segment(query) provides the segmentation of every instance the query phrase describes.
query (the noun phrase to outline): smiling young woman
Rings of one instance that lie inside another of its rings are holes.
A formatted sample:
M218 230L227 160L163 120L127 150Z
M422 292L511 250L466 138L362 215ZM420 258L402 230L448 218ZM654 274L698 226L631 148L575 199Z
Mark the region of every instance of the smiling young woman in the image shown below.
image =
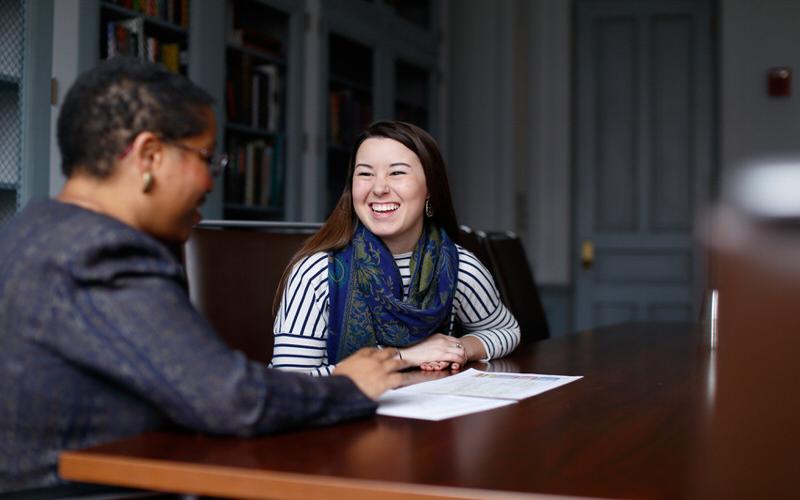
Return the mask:
M428 197L426 178L423 168L415 153L396 140L385 138L369 138L362 142L357 152L352 183L352 195L355 212L358 218L372 233L380 238L394 255L412 251L422 233L424 204Z
M475 256L457 244L458 226L452 203L444 161L433 138L421 128L403 122L383 121L371 125L355 140L345 188L334 210L322 228L298 251L287 268L276 295L275 342L271 367L323 375L330 374L336 363L357 348L366 346L393 347L397 356L423 369L460 369L467 361L505 356L518 345L520 332L516 321L502 303L489 273ZM454 322L459 322L467 334L460 338L452 337Z

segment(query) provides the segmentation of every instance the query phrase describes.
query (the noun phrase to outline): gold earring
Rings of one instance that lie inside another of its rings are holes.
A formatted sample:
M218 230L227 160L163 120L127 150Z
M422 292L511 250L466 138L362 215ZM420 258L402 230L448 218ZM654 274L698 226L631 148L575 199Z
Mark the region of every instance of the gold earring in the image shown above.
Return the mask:
M432 218L434 214L433 211L430 201L430 197L425 200L425 213L428 218Z
M148 171L142 174L142 192L147 193L151 189L154 179L152 173Z

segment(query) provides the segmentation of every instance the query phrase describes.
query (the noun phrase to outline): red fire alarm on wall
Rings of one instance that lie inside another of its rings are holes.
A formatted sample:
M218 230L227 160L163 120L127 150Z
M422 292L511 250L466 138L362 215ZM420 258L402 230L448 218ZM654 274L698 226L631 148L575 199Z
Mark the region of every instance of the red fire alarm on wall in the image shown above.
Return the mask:
M768 95L772 97L786 97L791 95L791 70L787 67L780 67L776 68L768 69Z

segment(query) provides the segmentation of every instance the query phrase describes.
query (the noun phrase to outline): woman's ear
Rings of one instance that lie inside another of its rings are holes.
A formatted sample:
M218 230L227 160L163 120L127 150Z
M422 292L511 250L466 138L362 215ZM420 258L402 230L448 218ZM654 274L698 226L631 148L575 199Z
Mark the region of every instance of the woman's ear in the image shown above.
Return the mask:
M157 169L163 159L163 143L156 135L151 132L142 132L135 137L131 152L134 160L141 176L146 172L152 172Z
M131 151L132 166L141 180L141 192L146 194L151 191L155 182L155 173L163 158L163 144L157 136L151 132L142 132L136 136L132 144Z

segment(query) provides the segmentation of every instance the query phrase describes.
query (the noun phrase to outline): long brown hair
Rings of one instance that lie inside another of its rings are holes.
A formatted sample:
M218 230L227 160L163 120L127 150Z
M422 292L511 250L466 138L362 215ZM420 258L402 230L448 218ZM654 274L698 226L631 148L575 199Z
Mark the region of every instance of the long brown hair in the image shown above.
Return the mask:
M356 155L361 143L370 138L386 138L396 140L416 154L420 161L425 175L433 215L429 220L445 231L453 241L459 242L459 230L450 192L445 163L435 140L424 130L412 124L398 121L379 121L372 124L358 136L351 150L347 176L342 194L331 214L321 228L295 253L281 278L273 303L273 311L277 311L291 269L301 260L317 252L335 251L349 245L358 224L352 201L352 180Z

